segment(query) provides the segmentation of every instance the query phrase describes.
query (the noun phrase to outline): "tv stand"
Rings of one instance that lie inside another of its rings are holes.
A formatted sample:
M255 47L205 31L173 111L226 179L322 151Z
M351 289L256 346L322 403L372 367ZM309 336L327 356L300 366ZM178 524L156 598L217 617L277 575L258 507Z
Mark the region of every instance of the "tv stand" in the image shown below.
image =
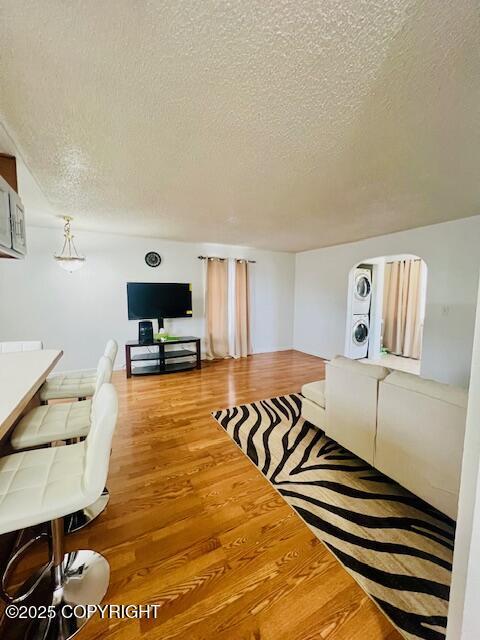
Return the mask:
M125 344L126 366L126 378L139 375L150 375L171 373L201 368L201 342L200 338L191 336L168 338L164 341L158 341L156 340L149 344L142 344L135 340L129 341ZM190 344L195 345L195 350L182 348L180 349L166 350L165 347L169 345L187 345ZM148 353L132 354L132 350L138 348L149 348ZM173 359L183 359L179 362L168 362ZM142 366L132 366L132 363L143 363Z

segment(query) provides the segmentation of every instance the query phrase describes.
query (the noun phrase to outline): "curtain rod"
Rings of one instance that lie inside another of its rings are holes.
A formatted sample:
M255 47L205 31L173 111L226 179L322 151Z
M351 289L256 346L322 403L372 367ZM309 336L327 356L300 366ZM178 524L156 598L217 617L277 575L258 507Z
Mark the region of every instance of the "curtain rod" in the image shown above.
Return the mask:
M407 259L392 260L386 261L385 264L393 264L397 262L400 262L408 260L415 262L419 261L420 263L422 260L422 258L405 258Z
M198 259L203 260L213 259L215 260L224 261L228 259L229 258L225 258L214 256L198 256ZM256 263L256 260L249 260L245 259L235 258L236 261L244 261L250 263Z

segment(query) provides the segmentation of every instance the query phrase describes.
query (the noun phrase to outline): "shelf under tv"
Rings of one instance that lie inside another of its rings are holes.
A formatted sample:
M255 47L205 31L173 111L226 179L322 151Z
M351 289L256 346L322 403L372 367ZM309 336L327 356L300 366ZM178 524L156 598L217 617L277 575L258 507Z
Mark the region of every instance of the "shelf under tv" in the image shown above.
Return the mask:
M165 351L164 355L164 359L168 359L186 357L196 357L196 351L184 349L179 350ZM161 358L159 351L155 352L151 352L134 355L131 356L131 362L137 361L160 360Z
M200 338L191 336L170 338L164 342L156 341L149 344L142 344L137 341L128 341L125 346L126 362L126 372L127 378L134 376L150 375L171 373L190 370L196 368L201 368L201 347ZM195 350L187 349L176 349L168 350L164 347L175 345L182 345L185 344L195 344ZM147 353L132 354L132 350L137 348L150 349ZM179 362L168 362L168 360L187 358L190 359ZM137 362L141 362L146 363L141 366L131 366Z
M142 366L132 367L131 374L133 376L140 376L158 374L164 374L190 370L196 368L195 362L180 362L152 365L153 364Z

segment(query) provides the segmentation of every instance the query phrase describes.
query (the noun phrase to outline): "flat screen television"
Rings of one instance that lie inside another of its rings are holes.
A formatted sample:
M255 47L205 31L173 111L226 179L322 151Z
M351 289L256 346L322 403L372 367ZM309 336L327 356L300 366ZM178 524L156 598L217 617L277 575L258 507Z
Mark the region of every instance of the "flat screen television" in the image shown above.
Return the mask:
M192 301L191 284L187 283L144 283L128 282L127 286L128 316L130 320L136 320L173 318L192 317Z

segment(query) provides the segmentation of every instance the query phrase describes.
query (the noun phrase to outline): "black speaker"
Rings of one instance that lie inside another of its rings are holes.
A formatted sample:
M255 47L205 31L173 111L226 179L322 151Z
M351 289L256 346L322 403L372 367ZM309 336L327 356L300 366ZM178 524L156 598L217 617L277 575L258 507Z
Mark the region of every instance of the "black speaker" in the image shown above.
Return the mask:
M152 344L154 340L153 339L153 325L151 321L143 321L139 323L139 331L138 340L139 344Z

